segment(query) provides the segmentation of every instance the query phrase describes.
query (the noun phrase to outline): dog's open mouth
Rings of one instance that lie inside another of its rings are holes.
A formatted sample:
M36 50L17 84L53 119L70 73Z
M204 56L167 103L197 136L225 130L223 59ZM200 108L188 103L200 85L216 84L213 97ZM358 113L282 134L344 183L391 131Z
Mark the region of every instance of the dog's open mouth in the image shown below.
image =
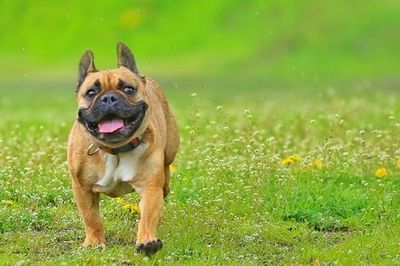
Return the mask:
M129 131L130 128L135 127L139 125L139 123L143 117L142 113L138 113L136 116L129 118L124 119L119 117L115 115L107 115L98 122L87 122L86 124L88 128L92 132L100 134L113 134L126 131Z
M138 130L142 123L146 113L147 105L143 104L140 108L136 107L134 112L130 113L130 116L124 117L124 112L108 112L102 115L100 119L96 119L94 123L92 119L85 119L85 115L81 113L80 120L90 134L102 141L112 143L117 143L125 140L130 137Z
M111 119L107 119L103 120L98 123L98 128L100 133L112 133L125 127L125 122L123 119L119 118L113 118Z

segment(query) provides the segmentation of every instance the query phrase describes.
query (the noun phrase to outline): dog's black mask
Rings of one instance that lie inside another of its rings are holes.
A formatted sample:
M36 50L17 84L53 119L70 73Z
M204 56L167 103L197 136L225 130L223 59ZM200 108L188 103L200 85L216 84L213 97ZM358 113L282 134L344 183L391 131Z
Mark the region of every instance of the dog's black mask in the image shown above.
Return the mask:
M145 101L141 101L131 104L123 97L117 93L108 92L102 95L99 95L95 102L88 108L80 108L78 112L78 121L83 124L88 132L99 140L110 143L118 143L123 141L130 137L135 133L142 123L146 113L148 106ZM105 122L114 120L123 121L123 127L120 128L112 132L102 132L100 124Z

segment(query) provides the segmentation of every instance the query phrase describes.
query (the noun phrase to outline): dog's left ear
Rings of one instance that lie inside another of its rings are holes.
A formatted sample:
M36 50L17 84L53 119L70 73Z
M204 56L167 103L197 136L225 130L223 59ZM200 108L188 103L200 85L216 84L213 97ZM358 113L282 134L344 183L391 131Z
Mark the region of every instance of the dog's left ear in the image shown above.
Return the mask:
M117 51L118 63L118 67L123 66L127 68L133 72L134 73L140 76L134 57L128 46L120 42L117 45Z

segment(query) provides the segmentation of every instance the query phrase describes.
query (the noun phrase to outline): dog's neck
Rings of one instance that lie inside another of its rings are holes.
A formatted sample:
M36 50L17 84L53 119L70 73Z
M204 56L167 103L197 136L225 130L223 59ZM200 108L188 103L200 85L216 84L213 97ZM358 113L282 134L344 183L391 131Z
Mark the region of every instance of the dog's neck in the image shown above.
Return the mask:
M136 148L142 143L141 141L142 137L138 136L138 137L133 138L130 142L122 146L117 148L113 148L102 146L98 147L102 150L106 152L111 154L116 155L120 153L127 152L132 150Z
M131 141L124 145L116 148L107 147L107 146L100 145L96 147L96 146L92 144L88 147L88 152L86 153L90 156L93 155L101 149L103 151L110 154L115 155L126 152L130 151L136 148L141 144L145 134L146 130L144 130L144 131L134 138Z

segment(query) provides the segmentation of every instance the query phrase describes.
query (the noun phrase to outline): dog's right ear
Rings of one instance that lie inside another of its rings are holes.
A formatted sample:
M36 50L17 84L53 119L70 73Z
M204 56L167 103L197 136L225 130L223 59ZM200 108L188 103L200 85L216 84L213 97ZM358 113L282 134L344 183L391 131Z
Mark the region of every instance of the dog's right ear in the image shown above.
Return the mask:
M138 69L136 65L135 59L132 52L131 51L128 46L120 42L117 45L117 51L118 67L124 66L125 67L132 71L134 73L140 76Z
M94 56L92 51L88 50L82 56L79 63L79 67L78 80L77 89L78 89L85 79L89 72L97 72L97 70L94 64Z

